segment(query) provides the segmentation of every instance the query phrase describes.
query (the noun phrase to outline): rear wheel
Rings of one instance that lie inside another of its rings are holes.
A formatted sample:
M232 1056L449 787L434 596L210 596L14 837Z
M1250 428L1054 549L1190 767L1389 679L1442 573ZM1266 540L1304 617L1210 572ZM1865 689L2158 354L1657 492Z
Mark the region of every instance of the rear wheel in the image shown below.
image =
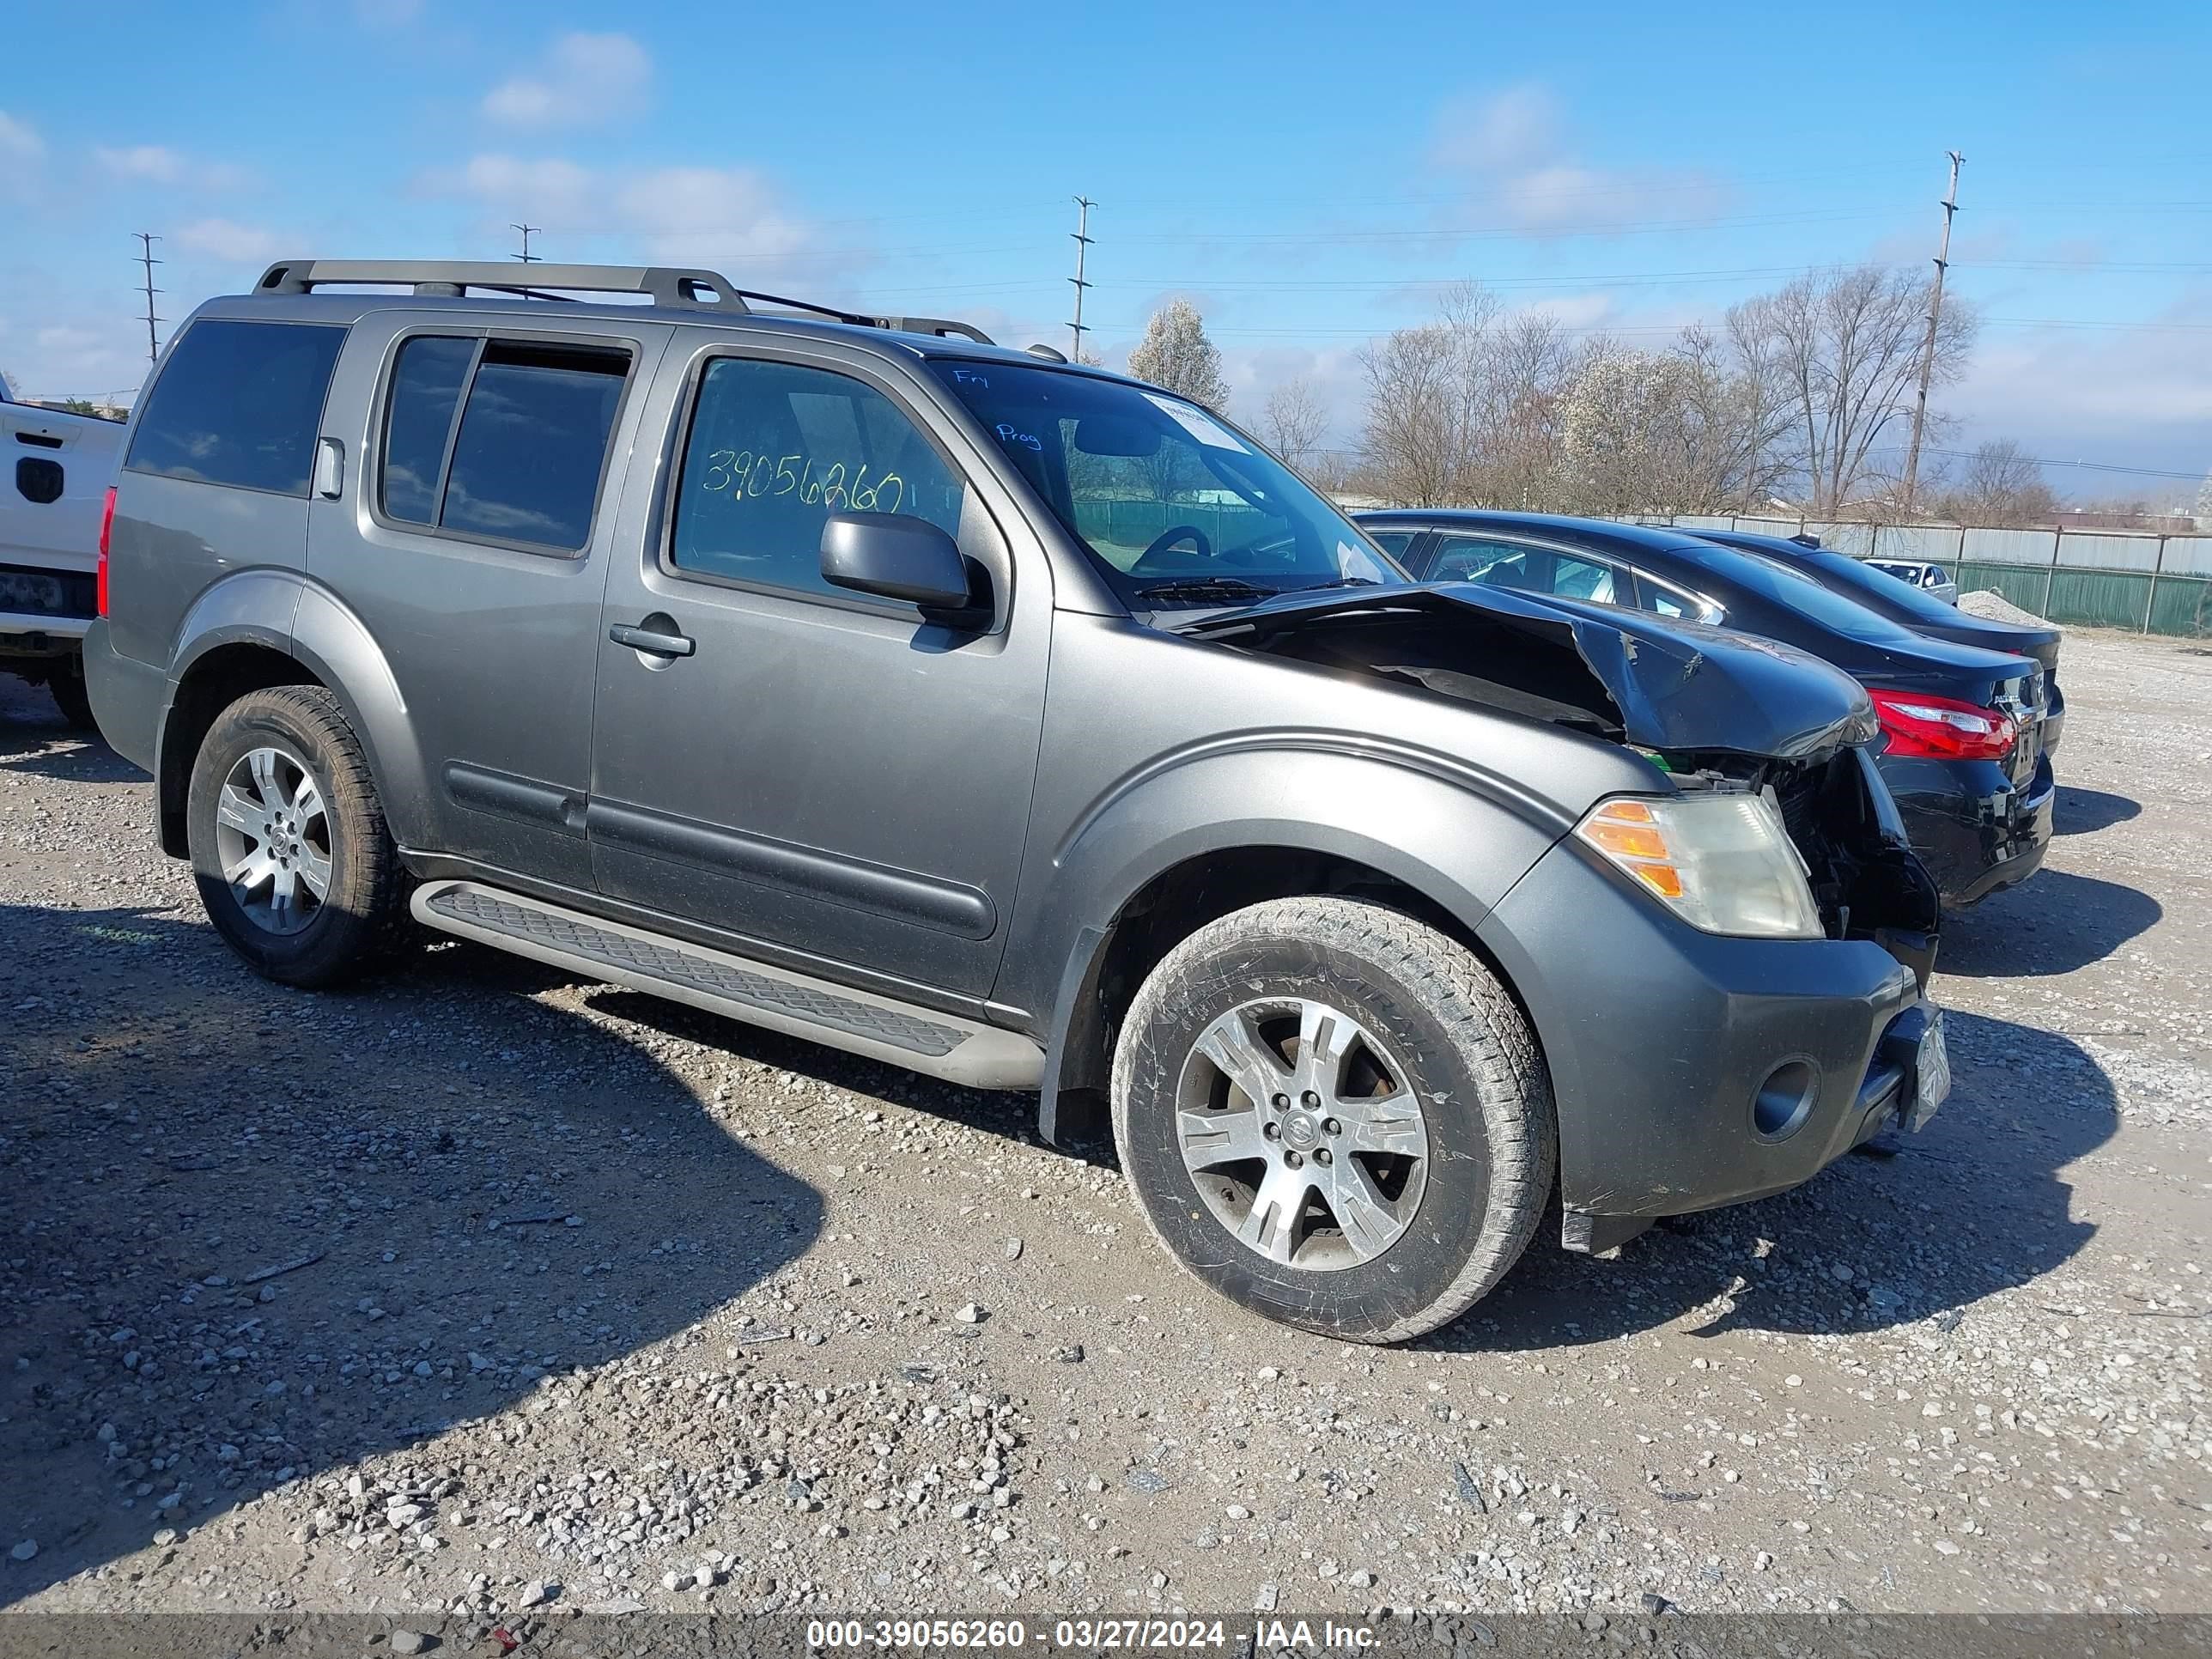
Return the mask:
M1397 910L1343 898L1297 898L1261 903L1208 924L1169 953L1142 986L1121 1035L1113 1072L1114 1124L1123 1166L1152 1228L1172 1253L1212 1286L1264 1316L1346 1340L1382 1343L1412 1338L1454 1320L1498 1283L1533 1237L1550 1192L1556 1153L1548 1082L1525 1018L1496 979L1466 947Z
M68 725L82 731L96 729L81 659L74 658L55 667L46 684Z
M319 686L282 686L251 693L228 706L203 739L188 789L187 833L196 879L210 921L258 973L285 983L314 988L338 982L368 964L402 915L404 877L359 741L331 694Z

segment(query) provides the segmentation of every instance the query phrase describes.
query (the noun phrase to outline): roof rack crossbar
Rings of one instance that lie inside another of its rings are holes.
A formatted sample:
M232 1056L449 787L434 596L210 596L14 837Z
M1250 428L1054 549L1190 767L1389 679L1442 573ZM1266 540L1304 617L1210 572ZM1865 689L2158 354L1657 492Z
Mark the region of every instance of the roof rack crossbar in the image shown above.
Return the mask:
M493 262L321 259L278 261L267 268L254 291L267 294L307 294L321 286L369 284L411 287L419 293L459 296L471 289L532 295L553 289L592 293L632 293L647 295L655 305L744 313L747 308L737 286L714 271L692 268L570 264L534 261L526 266Z
M572 293L642 294L658 306L746 313L752 301L855 325L994 343L981 330L963 322L938 318L872 315L739 288L714 270L695 268L457 261L298 259L271 264L254 287L258 294L305 295L324 286L362 285L407 287L421 296L462 297L471 290L539 300L562 300Z

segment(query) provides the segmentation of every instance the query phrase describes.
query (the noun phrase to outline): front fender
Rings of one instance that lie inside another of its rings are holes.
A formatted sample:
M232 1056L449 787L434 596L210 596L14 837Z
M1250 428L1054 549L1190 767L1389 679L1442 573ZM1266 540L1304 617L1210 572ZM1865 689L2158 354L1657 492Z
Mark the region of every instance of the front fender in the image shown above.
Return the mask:
M1088 1057L1074 1054L1095 1012L1098 971L1123 908L1157 878L1193 860L1262 849L1303 852L1354 861L1413 889L1471 932L1568 827L1525 802L1491 795L1480 775L1443 755L1370 740L1324 748L1316 742L1249 742L1186 755L1152 767L1104 799L1024 882L1000 1000L1024 1007L1048 1009L1048 1046L1041 1121L1048 1137L1054 1130L1058 1089L1081 1075Z

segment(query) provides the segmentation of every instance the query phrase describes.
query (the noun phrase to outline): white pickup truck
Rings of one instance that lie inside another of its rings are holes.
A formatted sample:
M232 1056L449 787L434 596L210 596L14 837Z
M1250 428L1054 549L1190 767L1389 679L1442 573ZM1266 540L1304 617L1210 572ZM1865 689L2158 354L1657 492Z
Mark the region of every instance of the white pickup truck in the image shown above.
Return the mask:
M93 723L82 669L81 641L95 612L99 535L106 493L118 469L125 428L119 422L15 401L3 378L0 380L0 670L47 686L70 723L88 728Z

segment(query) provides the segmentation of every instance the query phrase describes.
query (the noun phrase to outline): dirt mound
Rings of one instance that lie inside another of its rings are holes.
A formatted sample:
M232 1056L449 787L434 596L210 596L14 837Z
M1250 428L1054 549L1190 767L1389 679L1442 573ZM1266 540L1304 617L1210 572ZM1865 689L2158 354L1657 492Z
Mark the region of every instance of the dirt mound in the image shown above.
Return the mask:
M1982 589L1962 594L1957 603L1960 611L1989 620L2024 627L2056 627L2048 619L2014 605L1995 589Z

